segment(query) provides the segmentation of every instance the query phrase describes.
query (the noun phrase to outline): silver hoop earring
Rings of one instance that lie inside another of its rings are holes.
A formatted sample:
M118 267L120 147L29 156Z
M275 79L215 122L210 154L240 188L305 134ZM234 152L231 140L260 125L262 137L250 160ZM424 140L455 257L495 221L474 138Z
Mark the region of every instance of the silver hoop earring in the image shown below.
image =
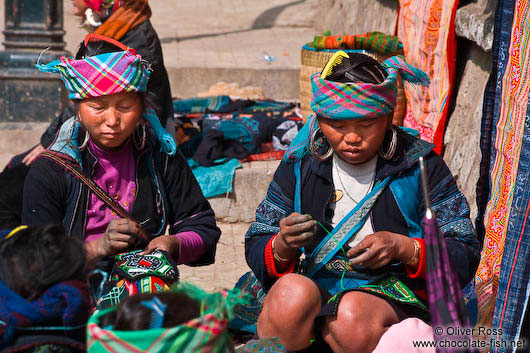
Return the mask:
M88 144L89 136L88 130L87 132L85 129L85 135L84 139L82 143L78 148L80 150L82 150L86 148Z
M392 126L392 138L389 146L387 151L384 151L383 148L382 143L378 150L379 155L383 158L383 159L388 160L392 159L395 153L397 146L397 133L396 129Z
M312 134L310 138L309 150L310 150L314 158L321 162L326 160L333 154L333 150L330 145L326 153L322 154L318 153L321 146L321 145L317 144L316 141L316 135L321 132L320 127L317 127ZM319 138L323 140L324 137Z
M143 120L140 124L140 128L142 137L141 136L140 141L137 141L137 140L136 136L141 134L140 133L134 134L133 138L136 146L138 150L143 150L145 146L146 142L146 128L145 123Z
M89 135L88 131L85 130L85 134L83 142L78 146L73 145L72 140L73 131L75 123L74 123L72 124L71 124L67 131L67 137L68 135L67 143L71 148L76 149L82 150L86 148L89 139ZM78 116L76 115L74 119L74 120L82 126L82 125Z

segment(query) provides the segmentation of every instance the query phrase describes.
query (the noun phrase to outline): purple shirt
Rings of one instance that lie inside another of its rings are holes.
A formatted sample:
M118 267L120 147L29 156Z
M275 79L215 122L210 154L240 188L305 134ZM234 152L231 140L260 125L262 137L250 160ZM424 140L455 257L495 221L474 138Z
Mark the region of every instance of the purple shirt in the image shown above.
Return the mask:
M135 164L132 143L129 139L119 150L105 151L99 147L89 139L88 147L97 160L93 171L92 180L119 203L129 213L136 197ZM87 213L86 242L93 241L101 237L112 219L121 218L108 209L104 202L91 193ZM178 264L188 263L197 259L206 251L204 242L200 236L196 232L190 231L175 234L179 241L179 253Z

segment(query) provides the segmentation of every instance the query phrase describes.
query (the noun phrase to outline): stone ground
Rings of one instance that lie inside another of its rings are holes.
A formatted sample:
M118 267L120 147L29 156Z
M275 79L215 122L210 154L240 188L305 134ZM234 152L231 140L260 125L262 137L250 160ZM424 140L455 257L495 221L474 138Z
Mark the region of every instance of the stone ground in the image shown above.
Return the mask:
M181 280L186 281L191 281L199 285L206 290L210 291L233 287L241 275L249 271L245 258L244 251L244 236L249 226L249 223L218 223L218 227L221 229L222 233L217 249L216 260L214 264L207 266L196 267L184 266L179 266L180 276Z

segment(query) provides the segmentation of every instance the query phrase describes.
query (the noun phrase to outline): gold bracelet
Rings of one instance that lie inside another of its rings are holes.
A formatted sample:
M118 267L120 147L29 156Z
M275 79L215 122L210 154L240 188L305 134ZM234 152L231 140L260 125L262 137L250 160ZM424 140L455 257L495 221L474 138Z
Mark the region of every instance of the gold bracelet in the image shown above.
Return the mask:
M274 243L276 239L276 235L272 241L271 246L271 247L274 259L278 261L279 262L284 263L288 263L292 261L293 260L283 258L276 253Z
M419 242L415 239L413 239L414 243L414 253L410 260L407 263L406 261L406 265L413 266L414 266L419 262L421 250Z

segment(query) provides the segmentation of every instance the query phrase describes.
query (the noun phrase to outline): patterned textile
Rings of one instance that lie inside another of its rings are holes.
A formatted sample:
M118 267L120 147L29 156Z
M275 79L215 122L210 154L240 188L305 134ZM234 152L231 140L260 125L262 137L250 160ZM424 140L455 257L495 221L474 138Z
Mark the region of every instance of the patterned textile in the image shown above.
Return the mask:
M500 0L497 4L493 47L492 52L493 60L492 71L485 91L481 132L481 148L482 152L481 173L477 189L478 216L477 221L485 237L481 260L475 280L478 303L478 326L490 326L499 333L488 338L508 342L520 339L529 333L521 331L524 315L528 316L530 268L530 232L529 226L530 200L530 188L528 181L530 166L530 133L529 102L530 82L527 78L530 72L530 54L528 45L530 9L528 1ZM514 352L511 347L502 352ZM501 351L497 348L490 348L492 352Z
M360 35L323 36L315 36L312 45L316 50L327 49L339 49L362 50L368 50L384 54L392 54L404 49L402 44L397 36L388 35L380 32L370 32Z
M336 315L338 311L338 307L343 295L351 291L359 291L369 293L401 304L405 304L411 307L415 314L427 321L429 320L429 314L428 309L404 283L394 276L390 276L375 283L367 285L363 285L354 289L348 289L336 294L328 300L328 304L333 304L332 314Z
M456 41L454 31L454 21L458 0L435 0L419 1L401 0L397 28L397 35L403 43L405 56L408 62L426 72L432 80L432 84L428 87L418 88L405 84L405 93L407 100L407 111L404 122L405 126L419 130L422 138L437 145L435 151L440 154L442 149L445 123L450 107L455 70L456 54Z
M130 48L125 51L106 53L77 60L68 57L62 56L59 60L55 60L46 65L42 64L36 64L36 66L41 72L61 73L61 77L69 93L69 99L80 99L96 97L123 92L145 92L150 72L140 55L138 55L134 49Z
M203 97L198 97L173 101L173 107L175 112L181 114L197 113L210 112L216 112L223 111L226 106L232 102L229 96L225 95L219 95L221 96Z
M230 324L230 328L241 331L256 333L256 324L262 308L266 295L259 280L251 270L242 276L235 285L235 288L239 288L244 293L250 294L250 302L245 305L240 305L235 308L234 313L234 317Z
M429 78L424 72L407 64L401 56L393 56L383 62L383 66L389 75L382 84L375 84L359 82L345 84L326 80L318 73L312 74L312 88L311 107L315 114L311 116L309 120L300 131L292 142L283 159L285 161L292 161L303 158L309 151L309 138L316 127L317 121L315 115L331 119L358 119L382 116L390 114L395 107L397 94L397 77L398 73L408 82L420 85L429 85ZM340 51L329 61L333 61L337 55L348 55Z
M249 341L242 347L236 349L236 353L287 353L286 349L281 344L278 338L272 337L266 337L268 338L254 339Z
M30 302L21 297L0 281L0 348L10 344L15 337L17 328L25 328L38 326L44 328L48 325L58 326L58 321L64 333L83 330L89 315L90 305L90 299L86 284L80 281L69 281L60 283L53 286L48 289L36 300Z
M103 285L105 288L100 298L96 298L97 302L97 309L101 310L118 304L121 300L130 295L141 293L149 293L169 290L170 285L178 281L178 272L177 265L169 255L162 251L156 251L150 254L144 255L138 255L143 250L136 250L129 252L115 255L115 263L112 272L108 281L104 280Z
M429 218L425 217L423 227L424 237L426 248L427 269L426 278L429 305L431 316L431 323L433 327L469 327L469 322L463 296L457 276L452 268L447 248L436 219L436 217ZM436 335L435 339L440 340L449 339L454 340L458 337L452 336ZM447 347L437 349L437 352L453 352L454 350ZM460 339L469 339L472 337L464 337L459 333Z
M142 277L155 276L168 281L178 281L178 272L177 267L172 258L164 251L157 250L149 254L141 255L142 250L136 250L130 252L118 254L114 256L115 262L116 275L129 280L135 280Z
M104 290L104 294L98 299L96 306L96 310L102 310L119 304L125 297L136 294L143 293L149 293L165 291L169 290L170 287L168 283L161 279L153 276L150 276L131 281L129 280L121 279L110 281L107 286L108 290Z
M185 284L182 292L192 298L200 301L204 311L200 316L176 327L133 331L115 331L110 328L102 328L100 324L102 317L117 309L115 307L98 312L89 319L88 326L88 352L94 353L103 352L118 352L181 353L225 353L233 352L234 348L228 330L228 324L233 314L234 307L247 301L246 297L241 295L240 290L235 290L225 293L207 293L189 284Z

